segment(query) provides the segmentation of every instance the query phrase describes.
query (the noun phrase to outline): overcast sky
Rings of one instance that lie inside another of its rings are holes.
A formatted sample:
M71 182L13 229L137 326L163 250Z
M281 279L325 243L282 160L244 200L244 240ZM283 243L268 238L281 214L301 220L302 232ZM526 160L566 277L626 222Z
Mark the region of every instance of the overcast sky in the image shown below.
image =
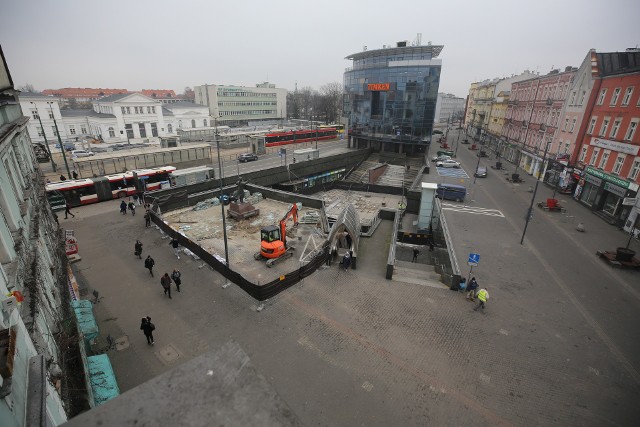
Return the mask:
M640 45L640 0L544 0L528 1L472 0L412 1L344 0L303 1L273 0L266 1L122 0L1 0L0 41L16 87L30 82L37 89L76 87L140 89L172 89L179 93L187 86L218 84L251 86L267 80L289 90L309 86L317 89L325 83L342 82L343 71L352 64L343 58L366 47L370 50L403 40L415 40L417 33L422 33L422 42L445 45L440 57L443 63L440 91L466 97L471 82L519 73L526 69L546 74L552 67L579 66L590 47L602 52L619 51Z

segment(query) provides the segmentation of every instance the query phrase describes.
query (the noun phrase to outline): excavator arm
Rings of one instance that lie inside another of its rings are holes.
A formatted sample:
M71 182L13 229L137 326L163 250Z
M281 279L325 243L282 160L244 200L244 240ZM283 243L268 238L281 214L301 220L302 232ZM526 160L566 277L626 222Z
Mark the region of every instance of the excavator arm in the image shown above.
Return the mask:
M294 223L294 227L298 225L298 210L297 205L298 204L294 203L288 212L284 216L279 223L280 227L281 236L282 240L286 248L286 224L289 218L293 218Z

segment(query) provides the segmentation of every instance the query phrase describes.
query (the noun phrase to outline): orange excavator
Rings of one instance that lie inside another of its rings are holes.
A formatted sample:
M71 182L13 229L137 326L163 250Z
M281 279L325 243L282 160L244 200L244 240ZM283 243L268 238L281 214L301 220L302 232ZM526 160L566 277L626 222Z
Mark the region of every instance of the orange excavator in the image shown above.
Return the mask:
M294 248L287 245L286 223L289 219L293 217L294 228L298 226L298 208L295 202L290 209L280 221L278 226L271 225L261 228L261 245L260 252L255 253L253 257L257 260L267 258L266 266L270 267L280 262L293 256L293 252Z

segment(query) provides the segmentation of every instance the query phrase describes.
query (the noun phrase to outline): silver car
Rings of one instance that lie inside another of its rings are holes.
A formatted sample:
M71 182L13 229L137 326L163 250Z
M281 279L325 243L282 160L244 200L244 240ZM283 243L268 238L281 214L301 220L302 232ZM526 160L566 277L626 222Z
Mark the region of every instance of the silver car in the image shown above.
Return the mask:
M93 152L85 150L73 150L71 153L73 158L76 158L93 156L94 154Z
M460 163L456 161L449 159L441 161L440 161L436 163L437 168L438 167L449 168L458 168L460 167Z

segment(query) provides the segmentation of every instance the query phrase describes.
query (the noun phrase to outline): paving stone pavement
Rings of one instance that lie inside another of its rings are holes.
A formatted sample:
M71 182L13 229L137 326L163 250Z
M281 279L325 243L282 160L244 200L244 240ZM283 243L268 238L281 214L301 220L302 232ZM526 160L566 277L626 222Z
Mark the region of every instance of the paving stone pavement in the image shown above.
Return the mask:
M474 312L462 294L446 290L384 280L392 224L385 220L372 238L361 240L357 270L342 271L335 264L321 270L267 303L264 310L256 313L257 303L235 286L222 290L223 278L186 256L177 261L168 246L155 229L144 229L142 217L119 217L116 204L109 202L79 209L76 219L61 222L75 228L83 261L75 267L85 285L99 289L104 298L95 308L102 335L110 328L130 339L129 349L109 352L123 392L209 349L217 348L232 338L242 346L258 371L262 373L305 425L603 425L632 425L638 417L638 386L566 298L551 288L531 301L532 283L523 280L501 290L484 313ZM179 265L184 277L183 291L170 300L163 297L159 282L161 271ZM152 252L157 264L156 277L152 279L133 256L133 243L138 236L145 242L145 253ZM157 326L155 347L148 347L139 329L140 316L150 314ZM155 354L169 345L179 357L162 360ZM543 268L533 266L541 272L535 283L549 280ZM514 265L511 272L516 277L522 265Z

